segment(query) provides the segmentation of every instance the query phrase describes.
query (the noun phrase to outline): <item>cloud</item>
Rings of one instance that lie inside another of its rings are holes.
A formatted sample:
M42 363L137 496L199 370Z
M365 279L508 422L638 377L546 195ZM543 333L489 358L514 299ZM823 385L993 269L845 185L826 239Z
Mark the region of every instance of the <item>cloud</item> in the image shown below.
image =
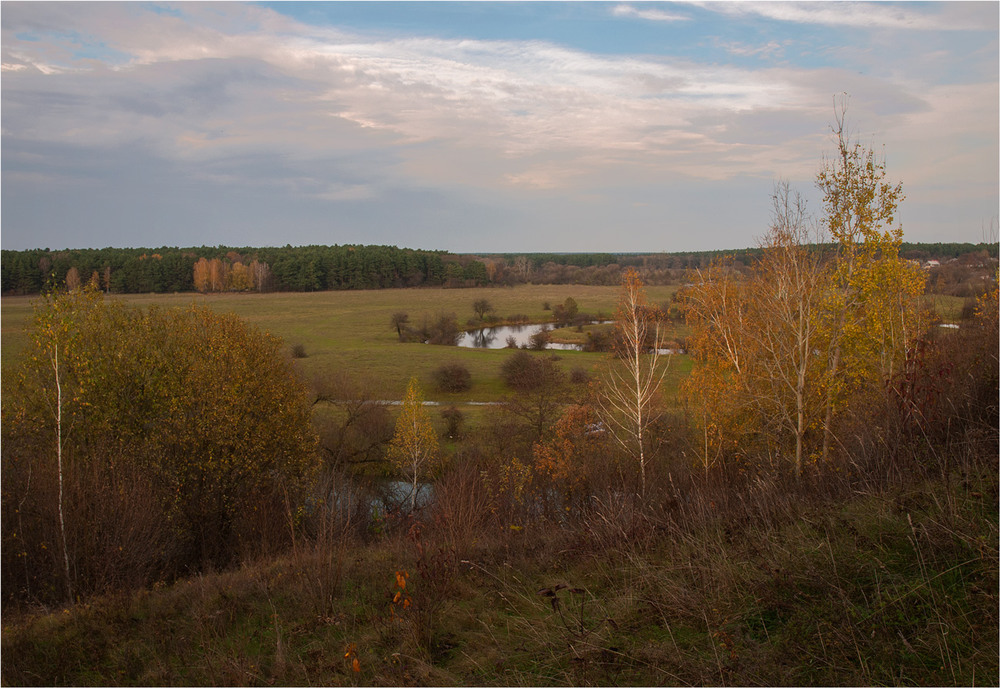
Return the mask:
M532 207L532 199L559 199L570 206L616 195L631 199L632 189L736 182L749 187L781 176L809 183L828 141L832 93L852 93L852 120L883 139L906 166L896 174L929 182L929 169L947 169L957 185L965 165L995 181L997 173L973 164L969 144L996 150L996 61L989 51L962 62L964 84L949 90L928 81L928 69L949 70L948 45L894 56L886 49L863 58L880 69L860 74L857 59L794 67L783 54L806 49L835 57L871 49L851 42L805 46L778 33L754 45L746 40L714 43L733 55L781 58L781 65L745 66L716 51L706 58L595 53L541 40L491 40L399 35L366 36L300 23L258 5L181 3L165 14L138 3L5 3L2 40L4 181L17 181L19 190L33 180L87 177L86 168L128 164L177 178L162 187L166 193L198 184L200 208L210 206L213 189L219 199L270 198L293 207L326 208L349 206L356 215L400 223L387 209L405 198L423 207L427 226L434 226L437 205L467 225L466 211L498 215L498 207ZM957 28L984 11L976 8L823 4L708 5L708 10L736 17L746 13L794 22L863 25L921 28L931 18ZM681 20L658 9L622 4L611 10L619 17ZM608 206L636 217L634 208L664 208L650 195ZM558 213L554 200L537 211L551 217ZM244 225L269 215L240 213ZM138 157L100 155L108 151L135 151ZM913 43L927 43L924 33L912 36ZM14 157L33 152L39 159Z
M881 2L704 2L695 4L703 8L736 17L753 15L784 22L839 26L926 31L995 31L997 23L996 3L926 3L909 4Z
M417 38L370 40L265 19L257 10L247 13L239 6L230 11L233 26L281 24L283 33L242 32L216 27L178 25L178 17L126 14L157 38L142 42L120 27L96 39L133 52L134 59L125 66L9 81L4 94L13 133L28 139L85 141L98 146L139 140L169 158L194 161L235 155L247 150L280 151L291 157L333 154L347 147L392 145L417 170L416 157L429 154L426 144L475 150L483 165L497 168L485 181L508 180L548 189L580 175L572 170L625 156L660 155L663 162L722 151L696 123L713 113L787 108L799 100L784 74L653 59L592 55L547 43ZM543 174L530 159L543 151L576 157ZM461 169L435 171L443 181L461 183L471 176ZM509 169L516 160L528 161L521 168ZM23 41L15 47L27 51L34 47Z
M651 21L668 22L689 21L690 17L682 15L671 13L658 9L650 9L646 8L640 9L631 5L623 4L618 4L612 10L612 15L619 17L634 17Z

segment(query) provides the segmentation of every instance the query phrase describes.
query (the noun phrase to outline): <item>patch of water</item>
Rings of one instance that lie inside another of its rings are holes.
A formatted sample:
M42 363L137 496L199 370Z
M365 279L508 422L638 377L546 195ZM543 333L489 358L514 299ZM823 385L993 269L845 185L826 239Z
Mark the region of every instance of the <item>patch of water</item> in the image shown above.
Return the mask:
M457 344L459 347L497 349L507 348L509 338L513 338L518 348L531 347L531 337L540 332L552 329L552 324L529 324L525 325L508 325L489 327L463 333ZM556 350L577 351L581 350L581 345L550 342L546 346L546 350ZM595 321L585 324L607 324L608 321Z

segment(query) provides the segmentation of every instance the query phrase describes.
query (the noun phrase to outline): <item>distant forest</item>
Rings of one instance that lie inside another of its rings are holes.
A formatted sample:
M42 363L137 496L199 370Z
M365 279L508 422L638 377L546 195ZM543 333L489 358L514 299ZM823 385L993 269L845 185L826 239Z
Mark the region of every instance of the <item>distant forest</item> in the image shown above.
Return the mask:
M177 248L173 247L0 251L0 290L5 295L37 294L56 286L94 282L108 293L149 293L247 291L311 291L431 286L466 287L527 283L618 285L623 267L638 267L648 285L684 282L689 271L725 257L737 267L755 262L759 249L673 253L541 253L466 255L383 246L322 246L246 248L220 247ZM942 263L964 257L967 263L976 256L998 258L997 244L944 243L902 244L901 256L923 262L934 258Z

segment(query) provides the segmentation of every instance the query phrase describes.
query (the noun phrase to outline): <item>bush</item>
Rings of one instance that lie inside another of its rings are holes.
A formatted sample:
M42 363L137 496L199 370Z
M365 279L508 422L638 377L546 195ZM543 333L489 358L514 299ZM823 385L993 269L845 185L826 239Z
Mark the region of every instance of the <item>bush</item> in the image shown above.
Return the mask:
M448 345L455 346L462 333L458 325L457 316L453 313L447 314L442 312L433 323L425 323L424 330L424 337L427 342L431 344Z
M454 439L461 437L461 427L464 421L464 415L459 409L454 406L450 406L442 410L441 414L446 423L446 433L449 438Z
M439 391L444 392L460 392L467 391L471 386L471 376L467 367L459 363L452 363L440 366L433 374L433 378Z
M612 351L614 343L614 328L602 328L587 332L586 340L582 346L582 351L593 352L608 352Z
M97 290L54 295L37 307L28 350L11 377L4 375L2 520L4 553L16 539L18 556L3 558L3 589L11 594L53 603L70 588L77 593L105 590L208 565L227 565L238 559L248 541L258 544L273 531L257 532L255 524L282 523L285 505L270 511L280 493L294 504L313 476L317 458L307 393L284 354L281 342L251 327L235 316L196 307L180 310L130 308L119 302L106 302ZM55 452L57 420L61 414L64 498L60 501ZM72 580L65 579L58 511L66 514L66 537ZM61 410L56 406L57 382L62 393Z
M308 357L304 344L299 343L292 346L291 350L291 354L293 358L300 359Z
M500 368L500 375L507 386L514 390L521 392L527 392L537 387L542 377L542 361L526 351L519 351L506 360Z
M529 339L529 348L536 351L544 350L551 341L552 337L551 333L548 329L544 329L531 335Z

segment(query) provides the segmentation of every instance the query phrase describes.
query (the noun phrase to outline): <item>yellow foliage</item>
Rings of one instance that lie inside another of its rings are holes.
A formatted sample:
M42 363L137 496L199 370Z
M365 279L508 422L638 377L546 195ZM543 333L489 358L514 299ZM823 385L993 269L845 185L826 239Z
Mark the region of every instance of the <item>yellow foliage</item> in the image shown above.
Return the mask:
M389 459L412 482L411 509L415 508L418 482L431 476L439 468L441 459L438 439L432 424L430 414L424 406L422 394L416 378L411 378L395 428L395 432L388 449L387 455Z

